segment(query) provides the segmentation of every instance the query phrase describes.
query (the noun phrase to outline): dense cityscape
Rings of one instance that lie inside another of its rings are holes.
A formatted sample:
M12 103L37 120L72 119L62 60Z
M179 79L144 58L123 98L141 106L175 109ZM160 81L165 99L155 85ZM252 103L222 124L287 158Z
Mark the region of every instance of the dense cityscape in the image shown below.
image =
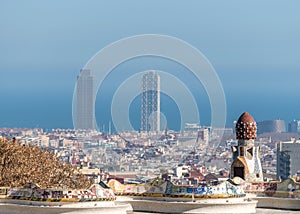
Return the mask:
M80 168L82 172L90 176L96 176L100 175L104 178L118 178L128 183L142 183L155 177L168 176L177 183L184 184L207 182L216 182L228 179L232 156L231 146L237 145L237 141L235 138L233 128L226 128L220 131L220 128L202 127L196 124L186 124L185 130L181 132L177 132L170 130L166 130L158 133L140 132L127 132L112 134L99 132L94 130L54 129L49 132L45 132L39 128L0 128L1 137L15 138L22 144L34 145L53 152L59 156L62 160ZM280 157L277 145L287 142L294 143L296 147L292 150L285 149L292 156L299 151L299 134L293 130L289 129L292 132L286 132L275 128L272 132L261 133L258 137L256 143L260 146L261 152L261 160L265 181L268 181L295 176L299 176L299 165L297 157L288 162L295 167L290 166L290 171L283 175L277 175L277 162ZM293 127L296 121L292 121L288 127ZM261 125L261 127L272 131L269 126L265 127ZM224 136L219 138L223 130ZM271 121L267 121L268 126Z

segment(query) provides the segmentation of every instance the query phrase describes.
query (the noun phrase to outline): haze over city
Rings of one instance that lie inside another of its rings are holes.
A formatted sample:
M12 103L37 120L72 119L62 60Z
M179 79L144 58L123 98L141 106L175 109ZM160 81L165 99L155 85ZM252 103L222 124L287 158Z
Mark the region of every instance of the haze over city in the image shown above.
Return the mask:
M49 2L29 1L2 1L0 9L0 67L1 127L11 127L72 128L72 97L76 81L81 69L93 55L106 46L123 38L141 34L160 34L176 37L192 45L204 54L216 70L224 89L227 105L227 126L231 126L242 111L250 111L254 116L256 121L278 119L289 121L300 118L299 109L300 105L299 100L300 38L300 16L298 9L300 5L299 1L254 1L250 2L228 1L192 1L188 2L172 1L157 2L123 1L90 1L86 3L78 1L53 1ZM121 83L136 72L152 69L175 72L193 93L198 105L201 125L210 125L211 113L209 100L205 91L199 83L193 81L193 77L187 74L181 66L168 60L154 57L143 57L134 59L120 65L111 72L98 92L96 103L96 118L99 125L107 124L111 121L110 114L111 98ZM174 101L162 96L161 111L166 115L170 129L179 129L177 118L179 114ZM139 108L138 99L131 105L131 112L135 112ZM131 122L137 126L140 122L140 118L132 114Z
M243 1L192 0L188 1L171 0L159 1L92 0L88 1L70 0L61 1L13 0L0 0L0 213L89 213L144 214L149 213L299 213L300 209L300 46L300 1L261 0Z

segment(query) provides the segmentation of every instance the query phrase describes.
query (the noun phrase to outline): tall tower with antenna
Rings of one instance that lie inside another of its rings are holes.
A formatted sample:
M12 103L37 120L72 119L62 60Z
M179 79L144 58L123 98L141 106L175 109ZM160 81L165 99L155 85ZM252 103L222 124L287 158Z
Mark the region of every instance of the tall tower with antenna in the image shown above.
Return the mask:
M147 131L156 132L160 131L160 76L154 71L148 71L147 73L143 75L142 80L142 92L141 113L141 131Z

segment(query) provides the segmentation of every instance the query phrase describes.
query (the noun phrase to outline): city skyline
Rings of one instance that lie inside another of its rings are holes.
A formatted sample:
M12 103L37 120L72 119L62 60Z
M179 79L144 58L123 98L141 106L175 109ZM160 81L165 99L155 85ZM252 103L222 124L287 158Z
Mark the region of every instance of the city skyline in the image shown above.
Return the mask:
M77 77L81 68L98 51L107 45L122 38L138 34L155 33L174 36L189 43L201 51L213 65L222 83L226 97L227 107L227 126L231 126L236 117L245 110L253 113L256 121L282 119L288 122L300 118L299 88L298 84L300 64L299 60L300 32L298 9L300 4L296 1L285 2L261 1L242 3L237 1L219 2L198 2L182 3L178 1L166 1L158 7L153 3L140 3L136 1L125 3L120 1L100 3L95 1L89 5L77 2L67 2L62 3L54 2L41 4L36 1L18 2L19 7L15 7L14 1L2 3L0 25L4 31L0 36L0 94L2 102L0 122L0 127L37 127L50 128L55 127L72 128L72 97ZM97 124L108 124L111 119L107 116L110 110L110 100L115 90L127 76L117 75L120 71L154 69L179 72L182 68L169 62L146 59L144 60L132 60L121 65L107 77L107 81L98 93L96 102L101 99L107 99L107 103L96 107ZM190 88L196 95L201 118L201 125L209 125L211 113L207 96L201 85L193 82L191 76L180 76L185 81L190 83ZM86 16L79 16L83 11ZM114 9L116 16L111 14ZM131 11L130 15L125 11Z

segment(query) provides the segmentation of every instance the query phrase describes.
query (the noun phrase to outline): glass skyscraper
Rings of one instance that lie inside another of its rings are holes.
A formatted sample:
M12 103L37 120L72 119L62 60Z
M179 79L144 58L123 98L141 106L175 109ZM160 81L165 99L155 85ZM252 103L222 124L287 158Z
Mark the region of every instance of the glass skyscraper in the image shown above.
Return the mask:
M141 113L141 131L148 131L146 132L152 131L150 132L160 131L160 76L154 71L148 71L147 73L143 75L142 80L142 92Z

